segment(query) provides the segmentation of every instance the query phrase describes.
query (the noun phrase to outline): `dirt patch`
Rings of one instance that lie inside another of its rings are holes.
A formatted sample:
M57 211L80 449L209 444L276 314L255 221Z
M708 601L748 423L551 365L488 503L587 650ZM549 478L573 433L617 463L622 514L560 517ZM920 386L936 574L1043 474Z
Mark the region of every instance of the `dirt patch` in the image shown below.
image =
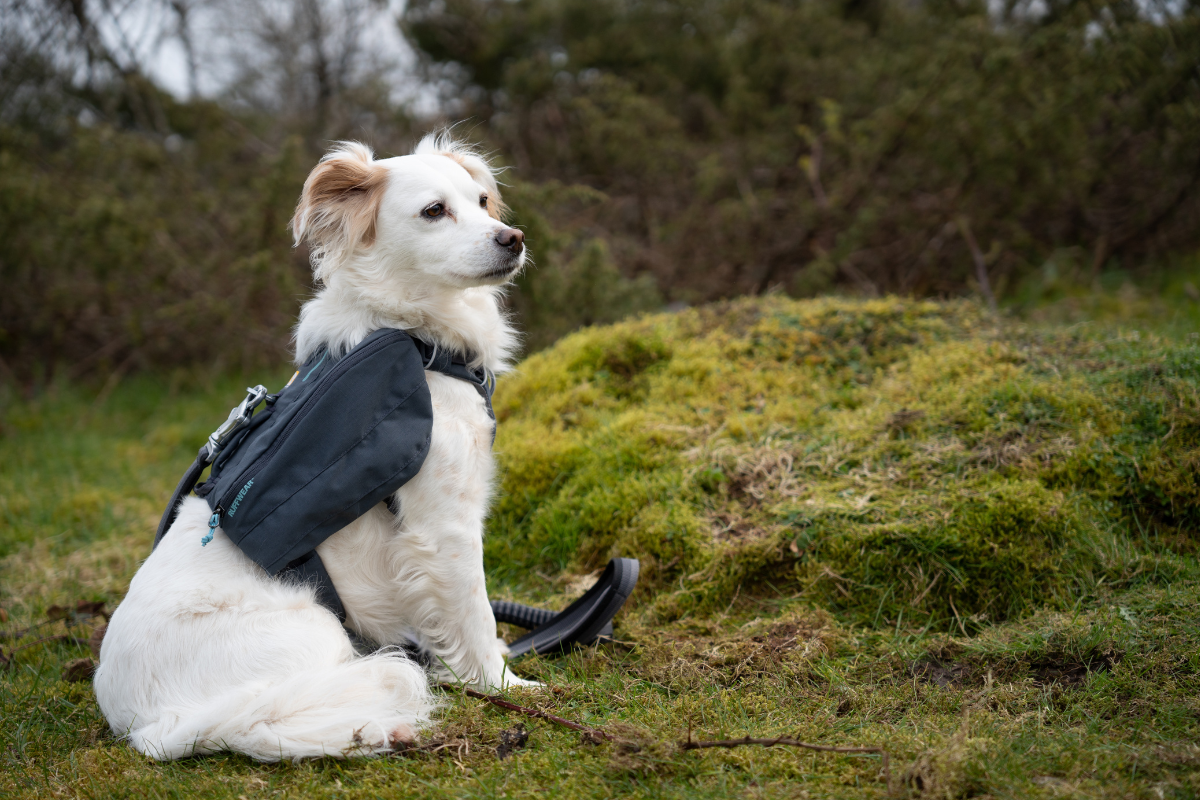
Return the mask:
M814 638L819 641L819 631L807 629L794 622L782 622L771 626L765 636L752 636L750 641L763 647L764 651L777 655L781 655ZM824 648L825 644L821 643L820 647Z
M1035 424L1024 430L1010 430L999 436L986 437L968 452L968 458L972 462L991 469L997 469L1022 465L1026 465L1035 470L1069 457L1078 447L1072 437L1063 435L1049 439L1041 436Z
M910 409L904 408L890 415L886 423L886 428L892 431L908 431L915 427L917 423L924 419L926 415L925 411L917 409Z
M1073 687L1082 684L1090 673L1108 671L1119 659L1119 654L1109 652L1101 654L1085 663L1069 659L1044 659L1031 664L1029 672L1038 684L1045 686L1056 684L1066 687Z
M811 674L810 663L829 650L836 636L830 617L815 611L811 616L771 621L755 620L731 635L706 636L696 631L676 630L659 631L639 641L642 660L640 671L648 681L681 690L699 681L729 686L755 679L799 679Z
M522 723L518 723L515 727L500 732L500 743L495 750L497 757L502 760L508 757L518 750L524 748L529 738L529 734Z
M935 658L929 658L916 661L909 665L909 673L920 682L925 684L936 685L942 688L961 689L968 683L969 671L965 666L951 661L945 661Z
M984 684L990 674L995 681L1019 681L1031 677L1035 684L1042 686L1058 685L1063 688L1073 688L1085 682L1089 673L1107 671L1120 660L1120 652L1111 646L1083 655L1047 654L1043 653L1032 659L1008 658L981 660L957 653L952 647L911 662L908 666L908 674L923 684L952 689L973 688Z

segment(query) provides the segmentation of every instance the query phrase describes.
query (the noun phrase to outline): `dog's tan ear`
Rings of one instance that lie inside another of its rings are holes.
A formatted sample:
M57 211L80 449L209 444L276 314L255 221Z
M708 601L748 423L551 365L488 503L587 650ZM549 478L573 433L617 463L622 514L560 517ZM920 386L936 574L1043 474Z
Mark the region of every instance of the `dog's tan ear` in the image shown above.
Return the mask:
M327 154L307 178L291 224L296 244L306 240L312 245L318 266L331 259L335 261L350 254L356 247L373 245L376 234L376 222L387 179L387 169L374 162L372 151L365 145L355 142L340 142Z

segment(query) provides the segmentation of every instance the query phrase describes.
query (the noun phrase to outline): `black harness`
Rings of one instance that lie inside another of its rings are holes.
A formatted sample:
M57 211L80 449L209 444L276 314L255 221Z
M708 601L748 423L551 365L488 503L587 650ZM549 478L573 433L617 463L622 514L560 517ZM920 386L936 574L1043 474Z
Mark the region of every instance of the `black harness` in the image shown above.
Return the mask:
M279 393L269 396L261 385L252 389L222 427L215 431L181 480L159 524L155 547L173 522L181 499L192 491L207 501L212 511L209 534L200 542L205 545L219 526L243 552L269 573L316 584L319 601L345 621L345 610L315 547L382 501L398 514L394 493L418 472L429 449L433 415L425 370L435 371L470 383L480 394L496 429L490 401L495 382L484 368L471 369L461 356L393 329L377 330L341 358L334 358L326 348L314 354ZM208 480L197 485L202 472L212 464Z

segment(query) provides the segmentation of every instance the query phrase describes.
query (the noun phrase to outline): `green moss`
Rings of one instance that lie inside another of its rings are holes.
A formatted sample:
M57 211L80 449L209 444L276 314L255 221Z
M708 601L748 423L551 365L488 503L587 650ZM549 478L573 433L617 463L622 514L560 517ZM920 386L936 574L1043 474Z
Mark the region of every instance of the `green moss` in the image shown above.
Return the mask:
M905 620L937 629L969 630L1045 607L1067 608L1105 579L1120 581L1144 568L1149 551L1114 545L1146 522L1185 541L1197 511L1198 378L1195 346L1145 337L1129 343L1071 332L1049 333L991 319L977 305L884 299L792 301L779 297L740 301L578 332L532 358L501 383L495 403L501 423L497 446L504 477L486 551L493 573L538 591L528 576L544 570L592 571L614 554L639 557L645 568L641 603L655 619L712 613L738 594L782 593L810 598L860 624L895 627Z
M144 758L108 733L89 685L60 681L66 664L89 653L83 642L54 641L23 650L0 679L0 797L295 797L886 797L880 759L773 747L683 752L682 739L789 736L830 745L887 747L898 797L1196 797L1200 792L1200 565L1196 560L1197 350L1194 343L1080 328L1041 329L994 321L970 304L764 298L584 330L528 361L500 383L498 453L503 470L486 544L490 593L561 606L614 554L639 556L646 574L617 625L617 643L556 658L524 657L514 667L554 689L518 692L513 700L619 733L624 743L593 745L566 729L449 693L423 750L369 761L260 764L228 754L163 764ZM99 403L86 388L63 386L30 400L0 395L0 601L5 631L44 621L47 605L120 600L148 547L164 499L209 429L223 418L247 380L199 381L182 392L146 376L121 384ZM518 721L531 733L527 747L501 760L495 746Z

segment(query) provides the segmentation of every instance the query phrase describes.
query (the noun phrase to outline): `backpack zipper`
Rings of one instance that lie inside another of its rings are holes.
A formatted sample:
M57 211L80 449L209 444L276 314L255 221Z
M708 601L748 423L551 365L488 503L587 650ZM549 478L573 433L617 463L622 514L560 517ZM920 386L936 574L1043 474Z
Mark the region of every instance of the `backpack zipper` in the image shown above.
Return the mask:
M201 546L203 547L210 543L214 537L216 528L220 526L220 517L222 510L221 506L219 505L210 517L209 524L209 531L201 540Z
M321 377L312 391L269 448L240 475L237 481L220 500L209 520L209 531L201 540L202 547L210 542L227 508L239 492L243 491L254 478L266 465L311 409L314 404L328 389L333 382L350 368L368 356L399 338L409 336L402 331L394 331L381 337L362 349L353 351L336 364L330 371Z

